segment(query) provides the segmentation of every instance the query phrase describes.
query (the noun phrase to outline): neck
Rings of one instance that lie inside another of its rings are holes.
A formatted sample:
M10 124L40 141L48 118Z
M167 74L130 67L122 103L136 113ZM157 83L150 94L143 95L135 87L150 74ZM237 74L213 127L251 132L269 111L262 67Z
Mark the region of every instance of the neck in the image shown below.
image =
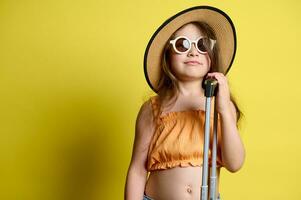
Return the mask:
M202 87L202 80L197 80L193 81L178 81L179 91L179 95L182 96L188 97L195 96L203 97L204 95L204 91Z

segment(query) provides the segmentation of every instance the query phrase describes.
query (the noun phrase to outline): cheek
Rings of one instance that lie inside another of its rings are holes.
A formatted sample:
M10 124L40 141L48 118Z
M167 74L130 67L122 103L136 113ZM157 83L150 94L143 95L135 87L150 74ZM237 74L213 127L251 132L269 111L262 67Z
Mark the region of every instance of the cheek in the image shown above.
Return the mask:
M206 63L208 67L209 71L211 68L211 60L209 56L210 55L206 55L205 57Z
M171 70L173 70L173 71L179 67L181 59L180 56L176 55L170 55L170 62L169 62Z
M178 62L179 61L178 56L174 54L170 54L170 63L174 64Z

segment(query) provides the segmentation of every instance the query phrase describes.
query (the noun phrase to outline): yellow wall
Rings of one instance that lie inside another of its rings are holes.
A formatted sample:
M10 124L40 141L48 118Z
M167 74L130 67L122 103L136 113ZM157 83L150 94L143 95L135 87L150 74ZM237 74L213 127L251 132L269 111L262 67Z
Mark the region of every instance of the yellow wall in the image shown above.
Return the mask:
M142 62L145 48L150 37L159 25L168 17L188 7L202 4L218 7L230 15L236 26L238 43L237 56L229 75L232 89L245 115L241 128L241 135L245 144L247 154L245 164L239 172L232 174L223 169L221 176L221 191L223 199L239 200L254 199L301 199L301 192L297 181L301 178L300 169L301 158L300 105L301 100L300 77L301 68L300 55L300 40L301 2L296 0L262 1L196 1L155 0L111 1L87 0L83 1L59 0L40 1L36 0L18 1L1 0L0 7L0 200L53 200L122 199L126 174L131 155L136 115L142 102L152 93L144 78Z

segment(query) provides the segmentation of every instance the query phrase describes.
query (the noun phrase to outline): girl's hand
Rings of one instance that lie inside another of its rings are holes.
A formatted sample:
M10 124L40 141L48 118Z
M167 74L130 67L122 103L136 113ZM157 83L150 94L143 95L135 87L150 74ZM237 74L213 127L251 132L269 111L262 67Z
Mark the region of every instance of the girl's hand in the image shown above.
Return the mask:
M213 72L207 74L207 78L215 78L218 82L218 88L216 96L216 108L219 114L224 114L228 112L231 112L231 107L230 92L228 84L228 81L225 75L219 72Z

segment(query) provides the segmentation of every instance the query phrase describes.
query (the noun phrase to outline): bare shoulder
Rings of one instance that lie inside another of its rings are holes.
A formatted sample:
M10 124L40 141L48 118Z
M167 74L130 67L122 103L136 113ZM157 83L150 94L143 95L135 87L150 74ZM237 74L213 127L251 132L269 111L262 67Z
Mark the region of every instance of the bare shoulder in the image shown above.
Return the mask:
M150 98L149 100L145 101L141 106L137 116L136 123L137 126L144 126L151 125L150 122L151 122L153 118L153 114L151 100Z
M138 113L136 121L136 135L142 135L146 137L151 137L155 127L154 123L153 108L151 100L151 98L150 98L142 104Z
M132 166L135 166L142 170L142 167L145 171L146 169L147 153L151 140L154 130L153 122L152 117L153 117L152 110L152 105L150 99L149 99L141 105L140 109L137 116L135 128L135 136L131 164L132 162Z
M152 107L151 100L149 99L142 104L138 113L135 126L135 136L133 153L133 157L135 158L139 158L145 161L146 157L146 154L151 141L152 136L154 132L153 113Z

